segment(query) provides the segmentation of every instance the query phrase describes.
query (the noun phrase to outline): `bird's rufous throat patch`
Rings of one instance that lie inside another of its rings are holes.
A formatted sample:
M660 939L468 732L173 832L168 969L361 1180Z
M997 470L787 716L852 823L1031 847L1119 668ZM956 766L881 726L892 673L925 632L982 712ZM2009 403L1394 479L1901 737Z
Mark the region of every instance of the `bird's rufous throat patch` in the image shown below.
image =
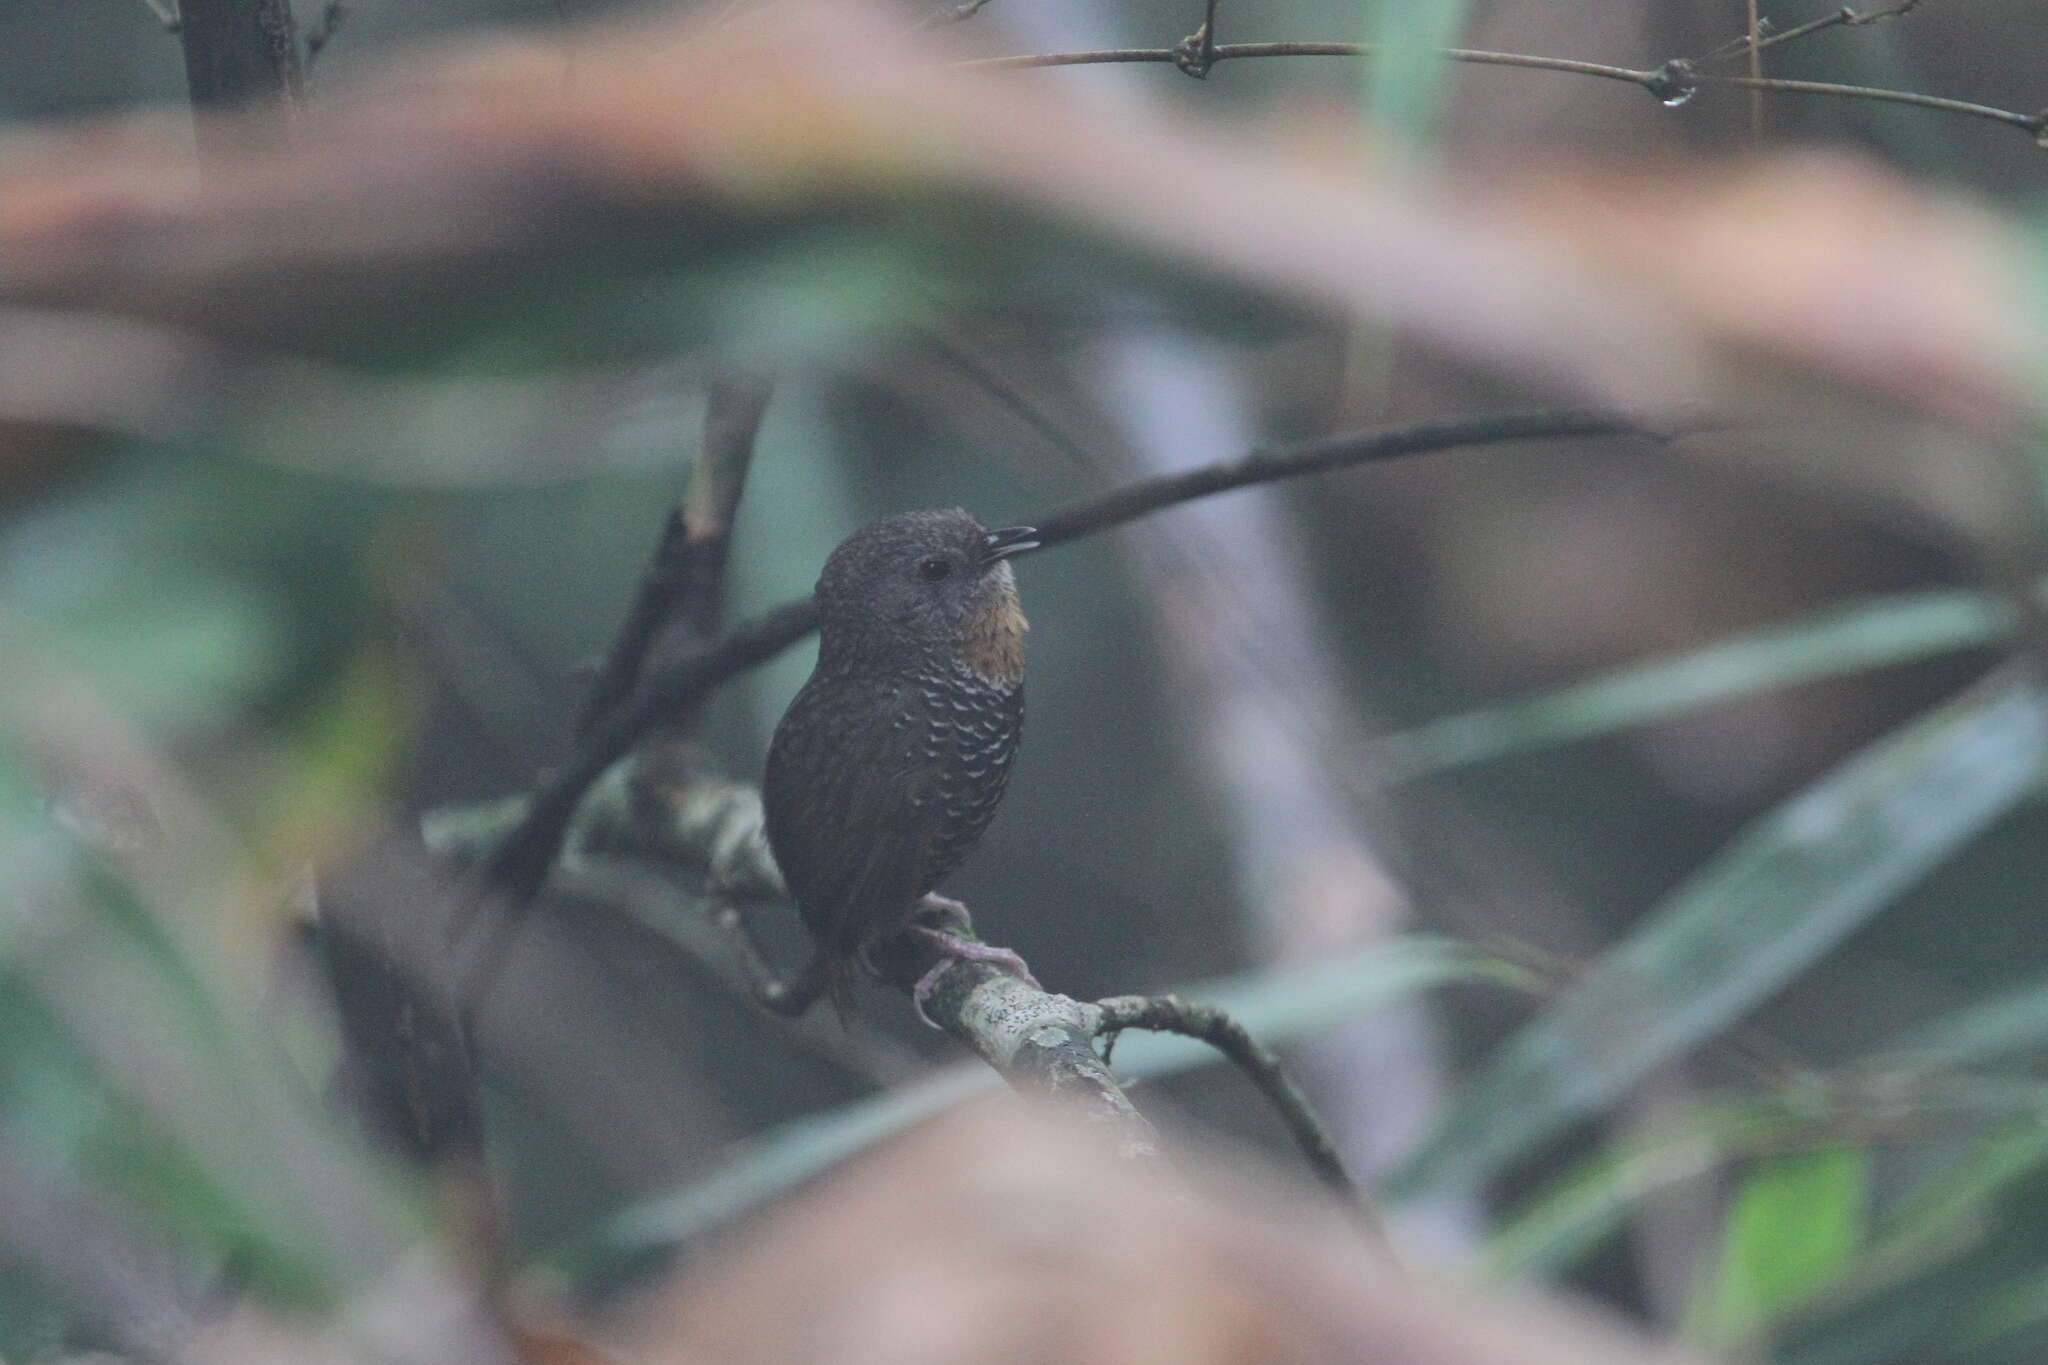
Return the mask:
M1013 574L1008 563L1000 563L988 572L982 601L964 617L959 648L963 659L980 678L994 685L1013 688L1022 681L1024 666L1023 636L1029 625L1020 605Z

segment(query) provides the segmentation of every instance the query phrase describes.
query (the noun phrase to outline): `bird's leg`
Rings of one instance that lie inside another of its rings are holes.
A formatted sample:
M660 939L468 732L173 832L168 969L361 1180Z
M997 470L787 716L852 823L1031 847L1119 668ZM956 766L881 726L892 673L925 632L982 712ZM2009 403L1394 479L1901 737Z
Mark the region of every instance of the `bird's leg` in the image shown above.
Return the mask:
M1042 989L1025 962L1016 951L963 936L957 929L973 931L966 907L957 901L929 892L919 903L908 929L932 944L942 958L920 978L913 989L913 1002L921 1019L937 1028L926 1012L925 1005L940 976L956 960L975 961L1005 967L1014 975L1035 989ZM937 919L940 924L917 921Z

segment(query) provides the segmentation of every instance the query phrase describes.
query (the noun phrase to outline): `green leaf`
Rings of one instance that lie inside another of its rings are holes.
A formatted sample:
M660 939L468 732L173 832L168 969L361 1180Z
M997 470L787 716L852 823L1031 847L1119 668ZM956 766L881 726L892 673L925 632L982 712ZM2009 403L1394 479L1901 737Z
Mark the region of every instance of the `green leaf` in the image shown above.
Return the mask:
M1718 1263L1710 1287L1689 1306L1686 1336L1712 1347L1729 1347L1748 1341L1782 1313L1838 1279L1854 1259L1864 1240L1871 1160L1865 1148L1844 1146L1777 1157L1759 1163L1740 1188L1729 1210Z
M1897 1212L1887 1219L1866 1260L1880 1269L1926 1260L1937 1249L1958 1243L1957 1229L1981 1216L1991 1200L2048 1161L2048 1125L2032 1119L2004 1126L1975 1139L1962 1158L1945 1167L1920 1186Z
M1764 629L1685 653L1622 669L1567 688L1435 720L1381 740L1376 749L1392 780L1404 780L1651 724L1715 702L1986 645L2013 633L2016 618L2008 606L1981 593L1925 592L1884 597Z
M226 879L223 868L192 866L174 876L158 861L146 888L128 884L125 864L97 857L42 812L7 718L0 722L0 859L0 1141L60 1179L84 1179L170 1243L237 1260L249 1283L295 1302L340 1302L421 1232L423 1207L331 1125L254 1017L255 982L221 960L214 900Z
M1981 685L1869 747L1795 798L1750 825L1730 845L1650 912L1640 926L1563 997L1499 1050L1419 1150L1389 1182L1398 1193L1472 1188L1577 1120L1608 1104L1647 1071L1724 1028L1803 970L2022 798L2036 782L2044 752L2043 698L2036 689L2003 681Z
M602 1257L631 1257L670 1247L745 1209L781 1193L863 1149L965 1099L1000 1088L1000 1078L980 1064L951 1067L918 1084L786 1124L750 1142L720 1172L685 1190L635 1205L598 1230L591 1252ZM1190 987L1180 992L1189 999L1226 1005L1263 1041L1272 1043L1303 1035L1440 985L1481 982L1526 985L1530 978L1517 967L1453 940L1413 937L1300 971L1249 974ZM1192 1040L1132 1032L1117 1046L1117 1070L1129 1076L1158 1076L1221 1062L1220 1054Z
M1367 111L1375 125L1401 133L1410 143L1421 144L1433 140L1441 120L1452 69L1439 50L1455 45L1464 28L1468 6L1465 0L1383 0L1369 10L1372 17L1367 36L1377 49L1363 67L1362 77L1367 85Z

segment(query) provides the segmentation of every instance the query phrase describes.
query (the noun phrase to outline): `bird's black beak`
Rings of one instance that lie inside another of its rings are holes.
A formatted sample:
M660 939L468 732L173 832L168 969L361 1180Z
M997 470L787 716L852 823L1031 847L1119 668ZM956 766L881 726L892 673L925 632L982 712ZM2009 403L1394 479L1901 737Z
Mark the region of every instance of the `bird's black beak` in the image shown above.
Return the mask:
M1024 526L993 530L986 533L983 540L981 555L982 563L989 564L1022 553L1039 548L1036 528Z

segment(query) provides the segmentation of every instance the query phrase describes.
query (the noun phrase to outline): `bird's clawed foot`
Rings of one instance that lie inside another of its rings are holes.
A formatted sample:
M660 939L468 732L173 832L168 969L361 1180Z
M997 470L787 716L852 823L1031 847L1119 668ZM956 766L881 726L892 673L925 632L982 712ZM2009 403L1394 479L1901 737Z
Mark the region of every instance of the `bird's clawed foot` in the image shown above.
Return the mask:
M927 940L942 955L941 959L920 978L913 989L913 1002L920 1019L934 1028L940 1027L928 1015L925 1006L940 976L958 959L1000 966L1036 990L1042 988L1020 955L1011 949L987 944L934 924L919 922L909 926L910 931ZM958 901L928 893L921 902L917 913L920 919L929 918L963 927L970 923L965 906Z

